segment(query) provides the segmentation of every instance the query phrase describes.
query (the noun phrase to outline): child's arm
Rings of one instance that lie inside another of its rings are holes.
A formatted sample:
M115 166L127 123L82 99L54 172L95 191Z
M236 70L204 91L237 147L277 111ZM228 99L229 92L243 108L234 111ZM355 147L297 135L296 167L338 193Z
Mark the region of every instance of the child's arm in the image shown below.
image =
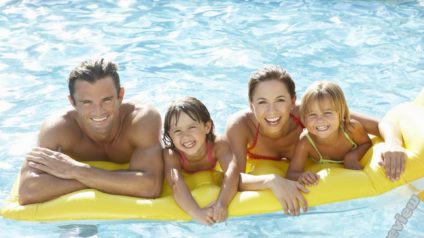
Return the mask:
M347 153L344 158L344 164L345 168L356 170L358 170L362 169L362 167L359 162L364 155L367 151L372 145L372 143L368 135L363 126L360 122L357 121L352 119L349 126L348 127L348 131L350 134L352 139L358 146L357 148Z
M164 151L165 171L165 175L168 182L173 191L174 198L179 206L185 211L195 220L203 224L207 224L209 225L214 223L212 216L212 210L209 208L200 208L192 196L190 191L184 181L183 176L181 172L181 167L177 155L173 151L169 149L165 149Z
M289 179L294 180L306 185L313 185L317 184L319 177L317 174L308 171L304 172L305 163L308 157L310 146L309 142L307 141L306 137L302 137L296 146L295 153L292 160L290 162L286 177Z
M229 143L223 140L220 140L215 143L216 156L224 173L224 178L222 184L220 193L216 201L213 206L213 217L214 221L219 222L225 220L228 216L228 206L235 195L237 191L239 180L239 175L240 173L238 168L236 159L230 147Z

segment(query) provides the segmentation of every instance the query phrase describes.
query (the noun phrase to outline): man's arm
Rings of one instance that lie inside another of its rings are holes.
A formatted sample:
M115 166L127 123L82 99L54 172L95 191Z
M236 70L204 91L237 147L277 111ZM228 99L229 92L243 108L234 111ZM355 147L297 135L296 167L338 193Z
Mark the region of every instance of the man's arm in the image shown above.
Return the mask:
M127 122L132 124L128 135L130 140L136 148L131 157L129 170L109 171L93 167L89 165L76 161L65 154L42 148L39 149L39 155L34 158L30 158L30 166L60 178L76 180L88 187L112 194L150 198L158 197L160 195L163 178L163 165L160 138L160 134L161 122L159 113L152 108L147 109L141 109L140 115L136 115L132 122Z
M85 185L76 180L62 179L30 167L27 161L24 161L23 167L22 167L20 175L19 196L19 203L22 205L32 204L46 201L51 200L65 194L87 188Z
M129 136L135 150L131 157L129 170L122 171L109 171L95 168L75 160L65 154L46 148L37 148L33 153L37 156L28 156L28 164L35 170L40 170L56 178L51 180L49 176L42 179L35 176L24 178L20 190L24 194L28 189L29 185L33 185L32 192L36 192L36 195L30 195L33 197L32 201L39 202L45 201L67 193L82 189L87 187L96 189L107 193L131 196L150 198L159 196L162 188L163 174L163 165L160 140L160 136L161 122L159 113L155 110L150 108L137 115L132 123ZM55 186L48 190L35 190L51 183L55 182ZM63 181L72 185L64 186L59 190L55 188L62 186ZM22 204L26 204L24 200Z
M27 160L24 161L20 174L20 182L18 191L19 197L19 203L23 205L47 201L58 197L65 194L87 188L85 185L76 180L62 179L29 166L28 161L28 156L35 151L31 151L27 156ZM38 146L50 149L55 151L68 142L63 140L63 138L70 138L67 133L72 131L74 125L67 122L64 116L52 117L45 121L41 127L38 138Z

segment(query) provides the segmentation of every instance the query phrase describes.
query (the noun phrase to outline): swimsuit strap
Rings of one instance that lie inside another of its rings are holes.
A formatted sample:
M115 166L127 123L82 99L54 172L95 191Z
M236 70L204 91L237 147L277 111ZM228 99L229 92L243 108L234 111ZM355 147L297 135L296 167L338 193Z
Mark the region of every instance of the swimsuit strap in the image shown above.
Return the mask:
M247 155L250 159L254 159L273 160L281 160L281 158L280 157L276 157L260 155L249 152L256 146L259 136L260 125L258 122L256 129L255 136L253 142L247 149ZM303 124L301 122L297 117L290 113L290 118L292 118L292 120L302 128L305 128Z
M208 157L208 161L215 166L215 165L217 161L213 156L213 152L212 143L208 142L207 143L207 149Z
M257 143L259 134L260 123L259 125L259 122L256 128L255 136L253 142L247 149L247 151L249 151L255 147Z
M271 160L280 160L282 159L278 157L266 156L262 155L258 155L254 153L250 152L256 145L258 140L259 134L259 130L260 126L259 122L255 133L255 135L254 140L252 144L247 149L247 156L251 159Z
M318 161L314 160L316 162L321 163L322 159L323 161L323 157L322 155L318 149L315 143L311 137L310 136L308 132L306 133L306 137L308 141L313 148L317 153L319 157L319 160ZM304 130L306 130L305 128Z
M301 122L299 118L298 118L294 115L291 113L290 112L290 116L294 121L294 123L295 121L297 125L298 124L303 130L305 127L302 122Z
M177 150L180 156L178 157L180 162L183 169L184 170L188 171L187 170L186 168L188 167L188 161L185 155L183 154L185 153L183 153L178 150Z
M208 142L207 143L206 147L207 147L208 160L210 163L210 167L204 169L200 169L192 171L188 169L188 164L189 162L185 155L182 152L178 151L179 155L179 159L182 166L182 169L190 173L207 170L213 169L216 165L217 160L213 157L213 147L212 143Z
M352 150L356 149L358 146L351 138L344 128L343 126L340 126L341 129L345 138L352 144Z
M247 149L247 151L249 151L255 147L257 143L259 135L260 124L258 122L256 129L255 136L253 142ZM294 115L290 113L290 116L294 122L300 126L301 128L305 128L301 121L295 116Z
M312 138L310 137L309 133L306 133L306 137L311 145L317 153L319 156L319 161L317 161L313 159L315 162L322 164L325 163L329 163L338 164L343 163L343 161L335 160L325 159L323 155L321 154ZM305 128L304 130L306 130Z

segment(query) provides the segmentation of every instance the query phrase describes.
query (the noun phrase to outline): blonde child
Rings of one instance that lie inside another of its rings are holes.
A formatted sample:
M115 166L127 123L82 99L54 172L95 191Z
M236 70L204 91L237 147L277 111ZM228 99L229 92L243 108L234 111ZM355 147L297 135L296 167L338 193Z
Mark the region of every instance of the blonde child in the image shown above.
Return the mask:
M165 170L166 177L173 191L174 197L179 206L184 210L195 220L201 223L208 225L225 220L228 216L227 208L237 191L239 179L239 173L236 160L230 148L229 144L220 138L216 138L214 131L214 124L207 109L204 104L197 99L192 97L185 97L171 103L166 112L164 126L164 134L163 139L166 146L164 150ZM182 172L191 173L201 171L214 169L218 161L224 173L224 177L221 190L217 199L214 203L204 208L199 207L183 179Z
M359 161L366 152L372 145L371 141L362 124L359 122L350 118L349 110L342 90L337 84L325 81L319 81L309 87L302 98L300 109L300 118L306 127L300 137L300 141L297 143L294 156L290 163L287 175L289 179L297 180L301 183L307 185L317 184L319 177L317 174L308 171L304 172L305 161L309 158L318 163L337 163L344 164L345 168L357 170L362 169Z

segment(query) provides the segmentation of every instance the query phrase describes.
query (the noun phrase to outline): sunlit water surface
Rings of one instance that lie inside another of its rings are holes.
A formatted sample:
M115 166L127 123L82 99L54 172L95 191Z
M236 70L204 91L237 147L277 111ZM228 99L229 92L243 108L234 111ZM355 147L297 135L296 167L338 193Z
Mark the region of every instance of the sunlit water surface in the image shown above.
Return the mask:
M122 82L126 89L126 98L135 98L150 102L163 113L168 103L174 98L186 95L198 97L208 106L216 124L218 133L223 133L228 115L247 107L247 83L250 73L267 64L277 64L287 69L296 82L298 99L310 83L316 80L332 80L338 82L344 90L351 109L379 118L390 108L400 103L412 100L424 86L424 1L418 1L197 1L1 1L0 9L0 206L5 202L26 153L35 144L38 128L43 120L52 113L67 107L67 77L71 69L82 60L100 56L109 58L118 63ZM190 222L123 221L82 221L51 223L35 223L19 222L0 218L0 237L7 237L210 237L275 237L283 235L289 237L385 237L395 221L395 214L400 213L411 196L411 192L399 189L379 198L371 198L312 208L309 212L299 217L287 217L280 213L230 219L226 222L209 227ZM421 203L400 233L400 237L424 237L424 207Z

